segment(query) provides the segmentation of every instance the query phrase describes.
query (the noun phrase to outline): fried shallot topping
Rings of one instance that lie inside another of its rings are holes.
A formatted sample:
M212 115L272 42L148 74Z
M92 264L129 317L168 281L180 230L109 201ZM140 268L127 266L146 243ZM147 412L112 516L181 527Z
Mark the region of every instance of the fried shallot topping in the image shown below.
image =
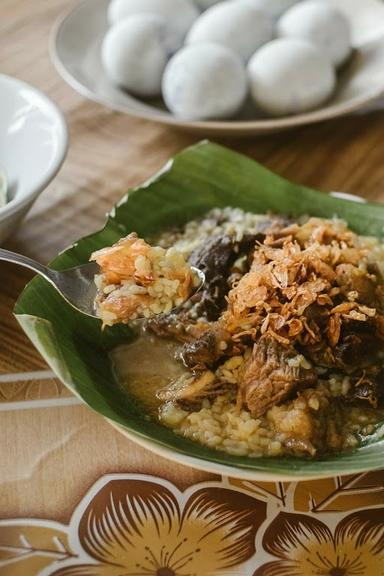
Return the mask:
M321 385L322 374L341 373L349 377L352 386L344 400L376 408L384 402L383 371L378 367L382 362L380 354L384 338L384 281L377 262L381 259L374 254L379 245L376 240L359 236L349 229L344 221L310 218L306 222L275 225L266 230L261 238L257 238L250 254L250 269L233 283L225 299L227 305L216 321L190 324L188 337L180 338L184 343L179 356L185 365L194 372L194 378L182 385L182 399L185 403L220 394L220 379L217 375L217 368L225 365L229 358L236 356L243 359L241 378L235 381L238 405L245 405L253 417L260 417L276 406L294 402L311 394L311 390ZM325 425L316 428L319 438L312 446L321 446L320 436L325 438L328 429ZM172 397L179 402L181 393L179 383L176 389L172 387Z
M259 244L254 253L254 257L250 270L228 294L228 307L220 319L222 325L234 340L249 339L256 341L265 333L286 347L294 344L309 355L316 354L319 364L338 365L336 349L351 332L361 332L368 324L370 333L379 332L383 319L383 299L381 281L377 272L373 273L368 256L370 252L368 246L341 221L312 218L302 225L294 224L279 231L267 234L263 243ZM319 361L321 354L325 362Z

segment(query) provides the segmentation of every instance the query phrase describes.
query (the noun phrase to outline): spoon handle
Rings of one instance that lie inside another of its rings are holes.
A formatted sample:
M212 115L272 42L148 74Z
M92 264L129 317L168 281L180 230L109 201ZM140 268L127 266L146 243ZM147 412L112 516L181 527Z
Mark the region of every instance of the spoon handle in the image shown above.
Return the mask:
M30 258L23 255L6 250L0 248L0 260L9 262L17 264L30 269L42 276L46 279L51 282L54 280L53 276L53 272L48 268L40 263Z

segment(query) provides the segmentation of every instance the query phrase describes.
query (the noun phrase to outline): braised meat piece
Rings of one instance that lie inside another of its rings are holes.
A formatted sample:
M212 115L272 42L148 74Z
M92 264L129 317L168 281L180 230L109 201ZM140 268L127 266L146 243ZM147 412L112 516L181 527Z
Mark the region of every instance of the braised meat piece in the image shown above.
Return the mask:
M195 338L185 343L178 354L179 359L183 361L184 365L194 370L200 370L213 367L221 357L231 355L241 354L245 346L239 345L230 339L230 335L223 328L219 322L204 324L207 329L199 334L194 329ZM192 328L197 328L197 325Z
M377 357L378 347L381 346L381 341L375 333L375 329L371 322L367 322L349 321L342 327L338 342L334 348L323 346L308 346L306 350L307 357L319 366L341 369L348 373L351 373L365 367L371 366L377 363Z
M351 387L346 397L346 401L352 404L368 406L375 408L382 406L384 401L384 369L372 368L365 371L359 376L353 377Z
M290 222L286 217L274 216L260 220L252 234L245 234L240 241L233 235L226 234L216 235L204 242L192 253L189 259L189 264L198 268L205 273L206 279L203 287L191 299L187 306L182 306L178 312L167 315L160 315L150 319L146 323L146 327L160 337L172 337L184 342L189 342L203 332L195 319L198 315L209 321L216 321L226 305L225 297L231 287L229 280L236 260L242 257L248 257L246 268L250 266L256 244L256 242L264 240L267 233L280 230ZM195 365L191 360L187 365ZM200 344L196 346L200 349Z
M191 302L196 309L194 315L203 316L211 321L217 319L225 304L225 297L229 290L228 278L232 267L236 259L253 251L257 236L251 235L244 236L240 242L230 235L221 235L213 237L192 253L189 264L198 268L205 273L206 280L201 290L192 297ZM179 312L166 315L158 315L146 321L146 327L160 337L174 337L183 342L189 342L196 334L192 327L195 322L189 313L189 307L181 307ZM195 347L193 343L191 348L201 349L203 345L198 342ZM185 363L192 366L195 362Z
M207 370L196 374L184 374L172 382L167 387L157 391L157 398L163 401L177 403L180 407L184 407L188 410L195 409L200 409L202 400L206 398L212 398L221 394L228 389L228 385L222 383L211 370Z
M220 355L220 350L218 350L217 339L213 331L207 331L206 333L191 342L186 343L182 348L179 355L185 366L195 369L200 369L206 366L212 366Z
M243 255L247 255L255 246L257 235L246 234L241 241L238 241L235 236L223 235L214 236L203 244L192 253L189 262L190 265L195 266L204 272L206 278L204 286L197 295L199 300L198 307L199 314L206 316L208 320L213 321L218 318L225 305L225 297L229 290L228 279L231 268L236 260Z
M376 355L378 343L377 337L370 330L370 325L366 326L356 326L356 329L346 330L335 349L334 353L337 365L345 369L368 365L377 362Z
M254 346L251 356L245 368L242 390L243 397L246 405L254 417L262 416L271 406L278 404L287 398L298 389L313 386L317 380L317 375L314 369L308 366L304 358L291 346L284 346L268 335L261 337Z

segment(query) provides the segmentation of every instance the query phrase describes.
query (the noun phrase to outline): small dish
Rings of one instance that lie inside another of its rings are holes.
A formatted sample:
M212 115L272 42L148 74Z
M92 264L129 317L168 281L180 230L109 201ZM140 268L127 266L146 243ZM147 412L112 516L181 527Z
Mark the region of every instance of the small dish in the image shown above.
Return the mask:
M13 233L38 196L55 176L64 161L68 146L68 135L66 123L61 112L51 100L37 89L17 79L4 75L0 75L0 165L7 177L7 203L0 208L0 242L4 241L9 235Z
M117 325L101 330L100 320L79 314L59 296L54 288L40 278L35 278L22 293L16 305L16 316L24 330L60 379L90 407L106 418L131 439L164 456L186 465L232 476L258 480L301 480L355 473L381 468L384 452L383 425L357 450L323 456L311 460L294 457L254 458L232 455L206 447L178 435L149 416L133 395L128 393L117 381L110 353L115 347L133 340L137 334L127 325ZM383 239L384 221L384 206L352 201L322 193L287 181L247 158L215 144L203 142L180 153L153 178L124 197L110 213L106 225L102 230L80 240L57 257L52 264L52 268L63 269L87 262L93 251L116 242L120 237L134 230L143 238L149 238L177 225L181 225L215 207L233 206L257 213L289 213L295 216L306 214L322 217L341 216L357 233L373 235Z
M51 57L58 71L67 83L84 96L117 111L169 125L176 128L205 135L253 135L279 131L342 116L364 107L384 93L384 23L384 5L377 0L331 0L335 5L345 12L351 23L354 54L341 73L336 92L327 104L314 111L293 116L277 118L255 118L253 110L249 111L245 110L238 118L226 121L187 121L177 118L167 111L161 100L153 101L139 100L110 82L103 69L100 56L100 48L103 37L108 27L107 18L107 9L109 0L83 0L79 5L59 21L52 32L51 41Z

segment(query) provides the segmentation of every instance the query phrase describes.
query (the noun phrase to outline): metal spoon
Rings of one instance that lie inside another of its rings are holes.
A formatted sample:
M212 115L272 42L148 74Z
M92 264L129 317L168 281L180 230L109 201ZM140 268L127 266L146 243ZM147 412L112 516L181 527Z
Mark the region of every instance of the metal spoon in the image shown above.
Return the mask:
M99 267L96 262L92 262L65 270L56 271L51 269L28 257L0 248L0 260L6 261L20 265L30 269L37 273L48 281L62 296L69 304L82 313L93 317L97 317L94 301L96 296L97 289L94 281L94 277L99 271ZM205 281L205 274L200 270L192 266L191 269L196 275L200 281L189 298L197 292L201 288Z

